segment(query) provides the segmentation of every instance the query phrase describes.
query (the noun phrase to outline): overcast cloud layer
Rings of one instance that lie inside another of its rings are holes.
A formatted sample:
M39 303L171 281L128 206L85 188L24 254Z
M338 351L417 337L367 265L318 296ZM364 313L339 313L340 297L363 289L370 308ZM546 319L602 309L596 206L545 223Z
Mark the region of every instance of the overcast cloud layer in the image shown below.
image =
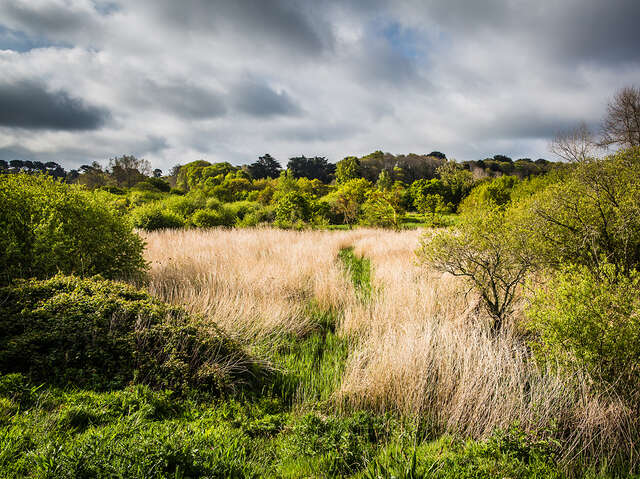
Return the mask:
M546 145L554 133L583 121L596 127L614 90L626 85L640 84L640 3L636 0L482 0L307 1L285 0L159 0L103 1L83 0L0 0L0 159L33 159L57 161L69 168L123 154L142 156L161 168L198 159L248 164L267 151L286 165L286 158L302 154L327 156L332 162L350 154L362 155L378 149L395 153L442 151L458 160L479 159L499 153L520 157L550 157Z

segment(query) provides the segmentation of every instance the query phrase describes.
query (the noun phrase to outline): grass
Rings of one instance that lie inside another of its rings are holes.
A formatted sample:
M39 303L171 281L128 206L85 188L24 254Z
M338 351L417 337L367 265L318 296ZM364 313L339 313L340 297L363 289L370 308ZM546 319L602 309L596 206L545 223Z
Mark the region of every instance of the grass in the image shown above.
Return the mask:
M348 247L340 250L339 255L338 256L350 278L357 293L364 300L368 300L371 295L371 260L363 256L357 256L354 254L353 247Z
M296 232L267 229L166 231L147 234L147 258L152 265L147 288L160 299L183 306L202 317L202 331L218 326L273 372L260 390L232 393L216 398L193 391L179 395L142 386L102 392L48 388L14 377L0 381L0 477L32 477L350 477L359 478L408 477L475 478L504 477L625 476L630 470L637 421L631 411L614 398L591 391L588 380L578 374L570 377L533 365L515 327L496 340L487 333L485 319L473 295L464 295L456 278L435 274L417 263L414 253L421 232L369 230Z
M107 393L53 389L34 392L35 402L21 414L2 418L0 437L0 470L6 478L42 478L117 477L138 478L235 477L239 478L268 477L296 478L301 477L347 477L374 478L398 477L489 478L499 473L504 477L562 477L561 471L553 460L554 443L529 437L517 429L497 433L484 442L460 441L448 436L433 440L421 436L413 424L387 414L383 415L363 411L340 415L332 414L328 411L293 411L280 400L267 397L246 401L233 399L179 398L167 392L153 391L144 385Z

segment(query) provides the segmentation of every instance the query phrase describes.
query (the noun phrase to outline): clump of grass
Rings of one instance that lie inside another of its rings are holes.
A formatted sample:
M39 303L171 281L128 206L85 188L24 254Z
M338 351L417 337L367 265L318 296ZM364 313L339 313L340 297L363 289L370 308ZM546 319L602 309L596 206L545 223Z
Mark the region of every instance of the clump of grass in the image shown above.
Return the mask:
M354 253L353 247L348 247L340 250L339 257L344 267L348 273L355 288L360 297L365 300L369 299L371 295L371 260L363 256L356 256Z

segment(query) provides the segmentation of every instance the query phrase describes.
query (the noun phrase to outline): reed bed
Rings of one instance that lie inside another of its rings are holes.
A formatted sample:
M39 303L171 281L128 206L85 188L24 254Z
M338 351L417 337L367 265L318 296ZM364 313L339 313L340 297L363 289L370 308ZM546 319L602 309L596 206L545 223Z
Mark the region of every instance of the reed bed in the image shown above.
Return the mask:
M579 373L571 375L535 365L515 327L509 327L497 338L490 334L477 296L467 292L459 279L435 272L420 264L416 255L420 231L395 232L363 229L337 232L321 231L294 232L271 229L244 229L240 230L166 231L147 234L147 257L151 264L150 292L170 302L181 304L212 321L246 344L285 333L302 337L314 327L309 303L340 313L337 334L351 340L343 378L332 396L335 404L344 408L367 408L382 412L391 411L422 419L438 433L447 432L475 438L487 437L493 430L517 423L529 431L546 431L564 440L563 457L568 460L585 455L612 460L637 454L633 441L638 424L631 410L615 397L594 392L588 379ZM372 259L372 294L366 301L358 295L336 259L340 250L351 245L355 253Z

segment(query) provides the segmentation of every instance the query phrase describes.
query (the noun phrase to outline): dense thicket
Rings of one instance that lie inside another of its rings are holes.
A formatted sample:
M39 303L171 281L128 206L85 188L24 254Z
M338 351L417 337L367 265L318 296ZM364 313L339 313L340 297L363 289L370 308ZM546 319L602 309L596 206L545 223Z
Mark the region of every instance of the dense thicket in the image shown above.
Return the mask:
M57 273L88 275L100 274L107 278L138 277L146 267L143 258L143 243L125 218L120 217L101 197L79 187L60 183L49 175L0 175L0 284L17 277L32 277L45 278Z
M99 388L119 388L133 382L145 383L156 387L180 390L195 388L216 392L226 390L255 375L250 362L235 344L220 331L210 326L203 333L184 310L169 306L128 285L98 278L84 279L74 276L56 276L47 280L19 280L0 289L0 372L5 373L23 373L33 382Z

